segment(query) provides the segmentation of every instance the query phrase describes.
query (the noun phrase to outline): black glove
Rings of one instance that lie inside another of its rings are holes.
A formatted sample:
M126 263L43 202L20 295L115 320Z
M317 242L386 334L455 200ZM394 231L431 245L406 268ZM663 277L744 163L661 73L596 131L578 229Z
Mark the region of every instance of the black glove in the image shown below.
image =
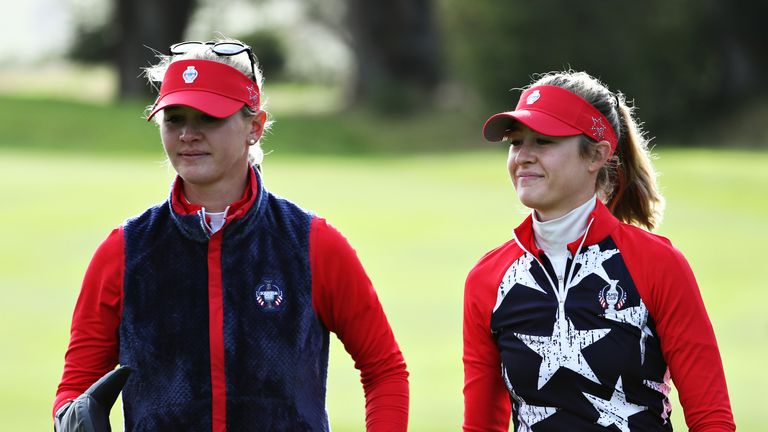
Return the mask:
M55 432L111 432L109 420L109 413L125 383L131 371L131 367L121 367L106 374L73 401L62 407L56 414L54 428Z

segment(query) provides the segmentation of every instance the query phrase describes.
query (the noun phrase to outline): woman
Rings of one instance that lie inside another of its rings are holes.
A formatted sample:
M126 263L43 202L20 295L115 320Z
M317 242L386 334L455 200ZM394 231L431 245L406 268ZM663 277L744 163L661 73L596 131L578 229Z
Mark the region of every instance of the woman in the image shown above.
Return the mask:
M172 46L170 55L146 72L162 80L159 95L147 118L156 120L165 152L177 175L167 201L152 207L115 229L98 249L89 266L74 313L69 347L54 407L60 424L66 424L71 400L87 400L89 386L120 363L132 371L123 389L124 425L127 431L188 430L330 430L325 405L329 331L336 333L360 370L366 401L366 422L368 431L406 431L409 393L406 366L375 292L356 255L346 239L326 221L267 191L259 172L263 157L259 142L268 124L262 101L262 79L250 48L238 41L186 42Z
M508 431L510 412L516 431L656 431L671 430L669 391L674 380L690 431L730 431L735 430L718 346L693 274L683 255L665 238L649 233L661 220L663 200L657 188L646 141L623 95L611 93L604 85L584 72L566 72L546 74L523 91L515 111L494 114L483 127L487 141L509 141L508 170L520 201L533 212L514 231L514 238L486 254L467 275L464 304L465 431Z

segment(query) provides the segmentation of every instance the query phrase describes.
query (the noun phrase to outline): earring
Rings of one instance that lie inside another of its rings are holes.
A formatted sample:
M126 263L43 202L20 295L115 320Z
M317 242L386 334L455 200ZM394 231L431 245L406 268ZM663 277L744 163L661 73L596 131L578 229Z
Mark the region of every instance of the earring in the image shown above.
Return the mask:
M250 145L254 145L256 142L256 140L254 139L250 139L249 141Z

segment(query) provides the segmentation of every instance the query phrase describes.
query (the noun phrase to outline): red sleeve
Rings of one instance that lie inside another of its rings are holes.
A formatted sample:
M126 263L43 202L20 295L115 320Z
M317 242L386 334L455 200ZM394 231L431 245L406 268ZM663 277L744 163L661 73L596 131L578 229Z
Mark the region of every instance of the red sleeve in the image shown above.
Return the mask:
M79 297L73 314L69 346L66 353L63 375L58 388L53 408L53 414L65 403L77 397L102 376L116 366L118 359L118 329L121 317L124 264L124 245L122 228L114 230L95 252L86 272Z
M706 310L694 275L685 257L666 240L656 236L650 246L648 241L628 240L622 252L633 279L656 325L664 357L668 364L673 382L677 390L688 428L691 432L718 431L735 431L735 427L722 363L714 331ZM633 250L634 246L644 248L634 253L625 253L625 249Z
M314 218L310 233L310 261L312 272L312 293L313 305L324 325L338 336L360 372L366 401L366 428L368 432L407 431L409 404L409 390L408 375L405 362L375 291L356 254L345 238L322 218Z
M496 299L498 286L510 262L508 253L503 253L504 247L487 254L469 274L465 283L463 328L464 398L464 416L463 431L468 432L508 432L511 409L508 393L501 375L501 362L500 355L491 331L491 316Z

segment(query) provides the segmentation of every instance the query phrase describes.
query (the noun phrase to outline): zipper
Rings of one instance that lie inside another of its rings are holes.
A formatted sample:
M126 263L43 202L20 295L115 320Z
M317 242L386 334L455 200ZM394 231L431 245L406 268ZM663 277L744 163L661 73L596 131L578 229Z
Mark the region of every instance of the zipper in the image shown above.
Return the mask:
M564 306L567 296L568 291L570 288L568 285L573 277L573 273L578 257L586 239L591 226L594 221L594 216L589 222L574 256L572 260L570 268L568 272L568 277L564 279L564 275L557 275L557 285L552 279L543 264L536 255L529 252L518 238L513 231L513 236L515 241L524 252L531 255L541 267L551 287L552 287L559 304L559 308L564 312Z
M197 211L198 216L200 220L201 226L202 228L209 238L214 234L214 230L207 220L205 207L203 207ZM227 206L224 211L224 223L219 230L223 229L227 222L227 217L229 212L230 206Z

